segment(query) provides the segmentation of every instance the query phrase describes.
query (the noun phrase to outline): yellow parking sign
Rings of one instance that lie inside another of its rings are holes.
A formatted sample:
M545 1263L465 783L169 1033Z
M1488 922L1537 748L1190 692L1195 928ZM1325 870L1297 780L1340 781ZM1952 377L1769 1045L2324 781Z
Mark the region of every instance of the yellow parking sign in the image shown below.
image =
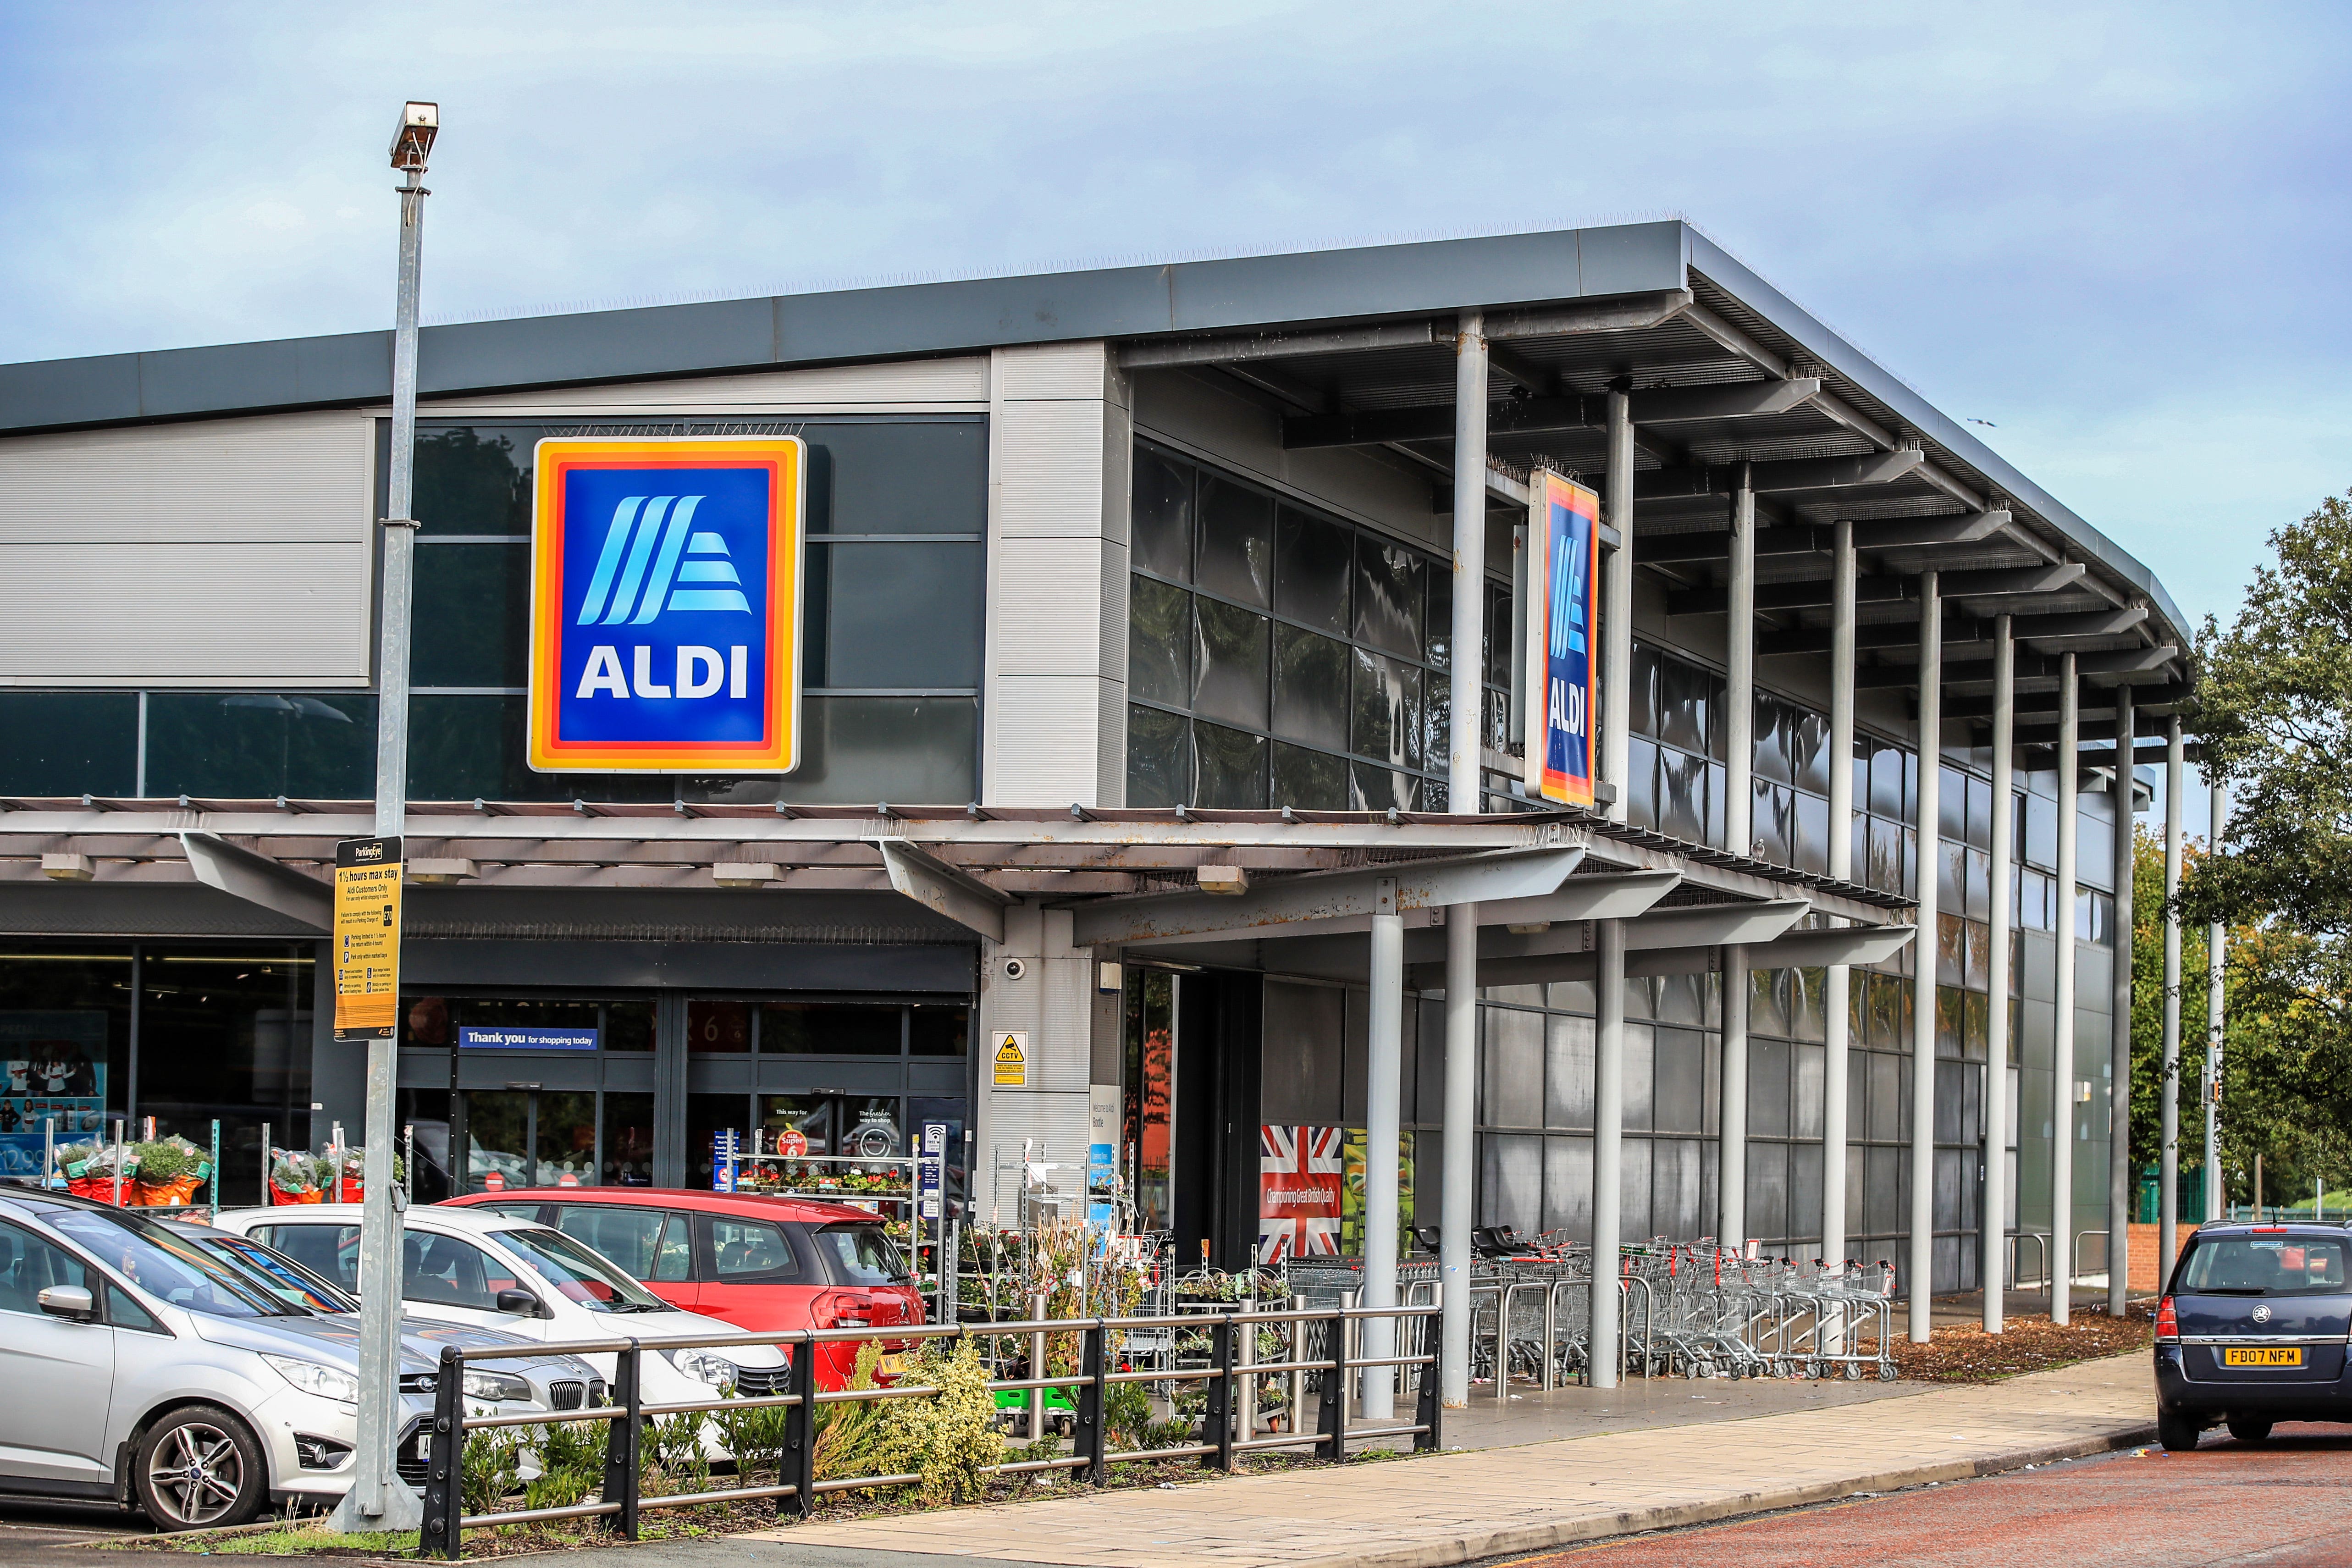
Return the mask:
M993 1087L1026 1088L1027 1035L1026 1031L998 1031L992 1036L993 1073Z

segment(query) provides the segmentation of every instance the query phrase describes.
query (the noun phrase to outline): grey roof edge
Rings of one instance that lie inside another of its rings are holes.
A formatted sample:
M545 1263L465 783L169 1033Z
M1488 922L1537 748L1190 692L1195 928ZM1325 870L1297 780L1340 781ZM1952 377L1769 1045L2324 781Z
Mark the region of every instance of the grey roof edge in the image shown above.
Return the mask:
M849 289L448 324L422 331L419 390L438 396L982 351L1027 343L1263 329L1298 323L1681 288L1687 258L1685 225L1669 220L1601 227ZM0 365L0 431L17 433L366 404L390 398L391 333L382 331Z
M1966 463L1988 487L2023 503L2092 562L2144 594L2186 646L2195 632L2152 570L2068 507L2053 497L1902 381L1793 301L1695 226L1689 230L1690 266L1729 292L1794 342L1864 389L1904 421Z

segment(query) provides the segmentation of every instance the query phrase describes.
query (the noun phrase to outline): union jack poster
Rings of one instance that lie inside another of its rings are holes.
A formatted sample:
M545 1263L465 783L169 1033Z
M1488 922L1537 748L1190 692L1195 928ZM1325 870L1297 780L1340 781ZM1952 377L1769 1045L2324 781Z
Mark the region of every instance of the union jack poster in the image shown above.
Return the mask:
M1343 1129L1264 1124L1261 1129L1260 1157L1261 1206L1257 1254L1260 1264L1271 1264L1294 1256L1338 1256L1344 1173Z

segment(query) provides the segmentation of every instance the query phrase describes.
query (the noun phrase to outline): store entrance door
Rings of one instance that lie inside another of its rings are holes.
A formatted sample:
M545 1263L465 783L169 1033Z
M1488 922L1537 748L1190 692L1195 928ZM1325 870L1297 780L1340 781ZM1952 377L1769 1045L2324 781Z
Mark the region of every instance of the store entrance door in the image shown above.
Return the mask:
M479 1192L525 1187L594 1185L598 1181L596 1094L593 1091L552 1091L509 1089L464 1093L464 1116L469 1155L467 1191Z

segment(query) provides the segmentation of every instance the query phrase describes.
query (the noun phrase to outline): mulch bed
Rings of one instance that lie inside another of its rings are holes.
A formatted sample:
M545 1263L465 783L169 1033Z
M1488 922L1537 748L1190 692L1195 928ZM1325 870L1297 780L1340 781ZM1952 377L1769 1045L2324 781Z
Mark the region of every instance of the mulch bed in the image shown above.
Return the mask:
M1975 1324L1937 1326L1927 1346L1898 1340L1893 1356L1902 1379L1935 1383L1981 1383L2147 1348L2154 1339L2151 1309L2137 1307L2124 1319L2110 1318L2104 1310L2078 1310L2070 1324L2060 1328L2047 1315L2010 1317L2000 1336L1989 1335Z

